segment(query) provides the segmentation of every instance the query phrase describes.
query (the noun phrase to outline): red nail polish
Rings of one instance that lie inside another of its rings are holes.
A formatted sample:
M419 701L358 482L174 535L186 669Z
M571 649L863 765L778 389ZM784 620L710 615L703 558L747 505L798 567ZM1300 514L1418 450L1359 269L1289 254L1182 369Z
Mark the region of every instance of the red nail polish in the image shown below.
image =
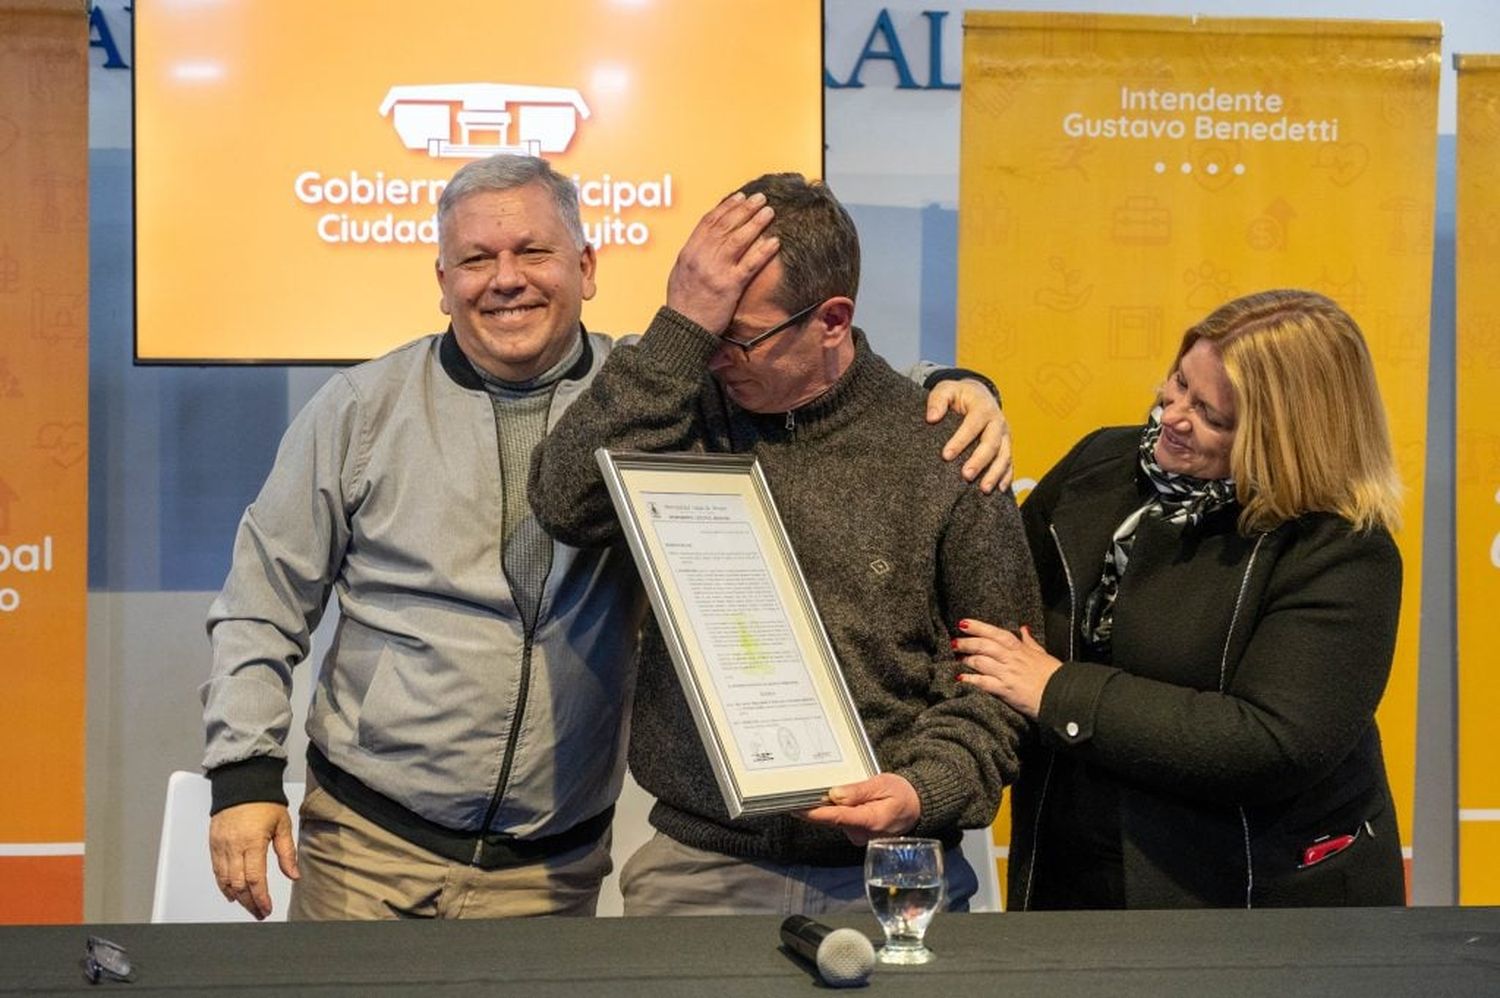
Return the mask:
M967 630L969 627L969 621L965 619L966 620L960 620L957 625L960 630Z
M956 650L958 647L958 639L954 638L950 640L950 648Z

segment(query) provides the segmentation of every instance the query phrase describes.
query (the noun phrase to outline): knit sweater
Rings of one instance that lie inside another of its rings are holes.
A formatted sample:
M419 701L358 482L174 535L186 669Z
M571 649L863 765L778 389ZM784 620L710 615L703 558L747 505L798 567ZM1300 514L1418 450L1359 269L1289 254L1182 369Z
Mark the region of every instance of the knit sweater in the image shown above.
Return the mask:
M906 778L917 791L922 813L913 833L957 842L962 829L992 822L1003 787L1017 776L1016 751L1024 721L998 699L958 683L949 640L959 618L976 617L1010 627L1041 623L1035 578L1012 495L984 495L939 455L953 424L926 424L924 394L870 351L862 333L855 331L856 358L832 389L790 413L753 414L734 407L706 371L718 339L671 309L662 309L639 345L620 347L533 456L530 498L540 521L558 540L584 547L620 543L621 531L593 456L593 450L748 452L758 457L881 768ZM638 688L633 710L630 766L639 783L658 799L650 819L657 828L684 844L741 857L817 865L857 865L863 854L840 832L781 815L730 821L658 626L653 618L645 626L638 655Z

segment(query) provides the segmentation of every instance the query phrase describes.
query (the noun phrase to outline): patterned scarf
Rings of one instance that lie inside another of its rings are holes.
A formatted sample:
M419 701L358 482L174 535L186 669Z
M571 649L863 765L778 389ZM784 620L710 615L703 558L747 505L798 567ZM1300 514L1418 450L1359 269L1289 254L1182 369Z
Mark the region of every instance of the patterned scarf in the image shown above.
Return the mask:
M1085 600L1082 634L1091 651L1108 655L1111 647L1114 604L1118 594L1120 580L1127 568L1137 529L1144 516L1156 516L1183 529L1194 527L1208 515L1235 502L1235 485L1231 478L1206 480L1165 471L1155 460L1155 448L1161 433L1161 406L1151 412L1138 449L1139 471L1153 487L1152 497L1125 518L1113 533L1110 546L1105 555L1103 572L1098 584Z

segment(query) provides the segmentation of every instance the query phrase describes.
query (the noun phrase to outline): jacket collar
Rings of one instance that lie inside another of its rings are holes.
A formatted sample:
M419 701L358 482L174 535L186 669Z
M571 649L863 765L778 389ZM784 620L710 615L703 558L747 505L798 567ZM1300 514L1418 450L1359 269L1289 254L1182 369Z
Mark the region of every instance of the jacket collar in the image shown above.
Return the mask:
M1133 435L1125 448L1104 461L1095 463L1072 474L1063 486L1051 514L1051 521L1059 545L1077 584L1081 587L1080 598L1097 580L1111 536L1120 523L1147 499L1149 484L1142 482L1135 469L1137 437Z
M1121 435L1120 444L1114 452L1070 474L1051 513L1051 523L1056 529L1057 540L1077 583L1083 587L1080 596L1096 583L1112 534L1122 521L1151 497L1153 486L1138 471L1139 432ZM1210 513L1193 532L1196 536L1237 531L1238 503L1231 503Z
M441 337L439 348L440 362L445 372L453 382L465 389L484 391L484 382L460 347L451 324ZM586 328L580 323L579 334L583 341L583 349L577 361L562 375L562 380L577 380L586 376L593 363L593 350Z

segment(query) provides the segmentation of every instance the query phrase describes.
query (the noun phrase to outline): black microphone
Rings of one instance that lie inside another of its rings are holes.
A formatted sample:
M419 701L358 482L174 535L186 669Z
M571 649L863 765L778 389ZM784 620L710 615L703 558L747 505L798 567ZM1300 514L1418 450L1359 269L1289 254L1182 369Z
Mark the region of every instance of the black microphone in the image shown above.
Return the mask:
M856 930L848 928L835 929L802 915L791 915L784 920L780 929L780 938L786 948L800 957L815 965L822 980L831 987L861 986L866 983L874 968L875 958L873 946L868 938Z

